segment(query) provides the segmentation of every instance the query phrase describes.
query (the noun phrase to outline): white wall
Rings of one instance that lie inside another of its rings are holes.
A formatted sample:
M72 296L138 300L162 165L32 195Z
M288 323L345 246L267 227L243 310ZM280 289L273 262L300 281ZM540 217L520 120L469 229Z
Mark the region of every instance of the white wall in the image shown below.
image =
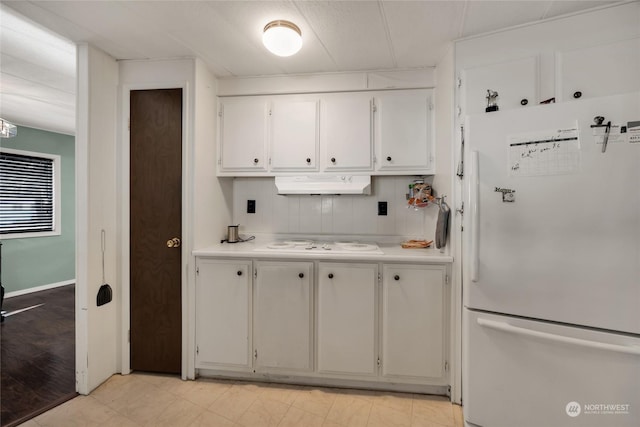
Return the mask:
M226 227L231 224L232 194L232 178L216 178L216 169L218 152L216 148L217 101L216 95L217 81L201 60L196 60L195 93L195 132L193 154L193 228L194 232L193 243L194 248L206 247L224 238L226 234Z
M415 177L405 176L372 176L372 195L331 195L321 196L299 195L278 195L273 178L235 178L233 184L233 223L241 225L240 234L266 233L330 235L397 236L433 240L435 228L425 228L427 216L432 219L437 213L437 209L434 205L417 211L407 208L406 194L409 185ZM377 216L377 201L387 201L388 216ZM256 200L256 214L246 214L247 200Z
M462 264L459 226L461 218L455 213L460 204L456 199L456 189L460 186L460 181L456 175L455 153L460 151L456 141L454 122L455 78L454 48L452 44L439 62L436 71L437 86L436 93L436 156L438 163L438 172L434 178L434 187L439 190L440 195L445 194L447 203L451 209L450 216L450 232L444 252L453 255L454 260L451 273L451 301L450 312L451 316L450 367L451 401L457 403L461 403L461 310L462 306L461 289L461 273Z
M216 92L217 81L201 60L197 59L195 63L194 88L194 135L190 158L189 187L193 193L189 196L192 205L190 219L191 249L205 247L220 241L225 236L227 225L231 224L232 194L232 178L216 178L217 153L216 144L217 104ZM183 287L183 304L189 311L184 319L183 332L187 330L186 350L184 354L187 360L185 376L190 379L195 379L195 358L193 352L196 346L195 339L195 258L189 254L187 273L188 286Z
M86 44L80 44L77 50L78 76L76 154L76 291L77 295L76 316L76 342L77 390L82 394L87 394L119 370L118 345L119 331L118 327L122 290L121 284L118 280L117 249L118 235L116 185L117 181L116 152L116 110L118 71L116 60L105 53ZM113 289L114 301L100 307L96 306L97 291L102 284L102 229L105 233L105 280Z
M450 219L450 223L454 221L453 215L455 210L455 203L452 185L455 169L453 165L452 152L455 147L454 122L453 118L455 77L453 46L450 46L445 56L440 60L436 69L435 114L435 153L437 165L437 171L433 181L433 187L436 192L436 196L446 196L445 200L452 210ZM435 229L437 220L437 216L426 226ZM454 246L450 235L447 242L447 246ZM444 248L451 253L450 248Z

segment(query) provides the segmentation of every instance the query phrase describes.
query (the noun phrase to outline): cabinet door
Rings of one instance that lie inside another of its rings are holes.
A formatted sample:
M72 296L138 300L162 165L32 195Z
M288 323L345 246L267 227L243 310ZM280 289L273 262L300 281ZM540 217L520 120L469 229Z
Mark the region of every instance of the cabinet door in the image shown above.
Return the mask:
M444 373L445 325L444 290L445 266L394 265L383 265L382 328L382 347L383 351L382 372L385 377L441 378Z
M573 100L576 92L581 92L581 98L590 97L597 97L637 91L640 90L640 37L604 45L585 48L557 53L557 67L560 77L561 100L566 101Z
M318 171L318 145L319 131L318 127L319 101L315 99L302 99L298 97L285 97L274 100L271 109L271 132L270 167L272 171Z
M196 368L214 368L247 369L251 368L251 271L251 261L217 260L197 258L196 291Z
M487 90L492 90L498 92L497 104L500 110L505 110L517 108L527 108L521 105L522 100L527 99L527 106L532 106L538 104L538 61L536 56L513 61L476 67L464 70L462 78L462 89L464 96L465 114L471 114L484 113L487 106Z
M267 168L266 156L267 142L267 122L268 104L266 98L247 98L239 99L231 98L222 101L220 107L220 172L266 172Z
M427 173L431 167L432 146L431 141L431 91L427 90L417 91L399 91L382 93L375 96L376 112L375 116L376 126L376 138L377 144L376 159L377 171L401 171L422 173Z
M376 289L378 269L376 264L344 264L320 263L318 277L318 371L324 373L351 374L373 376L377 375L377 363L376 316L377 306Z
M254 354L257 370L312 371L312 320L311 291L313 264L308 262L256 262L255 311L254 338L255 342Z
M373 167L372 144L372 98L370 94L354 93L347 94L333 94L324 96L321 101L321 141L322 169L328 171L371 171Z

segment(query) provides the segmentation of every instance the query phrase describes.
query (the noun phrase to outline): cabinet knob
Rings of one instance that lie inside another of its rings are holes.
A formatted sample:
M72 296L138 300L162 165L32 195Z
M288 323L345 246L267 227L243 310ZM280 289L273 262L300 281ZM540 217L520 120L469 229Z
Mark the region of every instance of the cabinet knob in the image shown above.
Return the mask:
M304 273L299 273L298 277L300 278L304 278Z
M520 103L522 106L526 106L528 103L528 99L525 98L521 100Z
M328 276L329 279L332 279L334 277L333 273L329 273Z
M237 270L237 275L240 276L242 276L243 273L240 269L238 272Z
M386 160L390 162L392 159L392 157L391 156L387 156L386 159Z
M582 94L582 92L580 91L576 91L575 93L574 91L573 97L576 99L581 98Z
M399 275L395 275L394 278L394 280L398 281L399 279L400 281L400 276Z
M306 158L306 163L309 164L311 163L311 158Z
M336 158L334 157L333 157L330 159L332 163L335 163L336 162Z
M257 164L259 161L259 159L258 158L254 158L253 162L255 163L253 164Z

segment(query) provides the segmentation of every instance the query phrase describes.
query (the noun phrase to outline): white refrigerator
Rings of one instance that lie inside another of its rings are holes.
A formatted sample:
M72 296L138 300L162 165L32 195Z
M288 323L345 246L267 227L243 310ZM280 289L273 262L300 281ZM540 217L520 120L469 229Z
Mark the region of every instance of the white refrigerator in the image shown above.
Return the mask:
M463 254L463 404L466 424L490 427L640 426L640 92L468 116L465 122ZM603 151L604 133L609 135Z

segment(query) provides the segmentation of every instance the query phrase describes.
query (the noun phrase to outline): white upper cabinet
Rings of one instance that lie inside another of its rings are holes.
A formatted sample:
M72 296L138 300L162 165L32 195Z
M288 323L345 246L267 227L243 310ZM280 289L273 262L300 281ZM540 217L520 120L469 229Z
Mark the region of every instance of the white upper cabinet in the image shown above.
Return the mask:
M372 122L373 98L371 93L339 93L322 96L320 117L321 125L321 170L326 171L341 171L350 172L373 171Z
M455 60L456 74L461 80L457 90L457 121L461 125L466 115L484 113L486 106L486 90L490 89L499 92L498 104L501 111L531 107L545 101L573 102L577 99L600 97L637 91L640 85L640 2L625 2L615 6L538 22L461 40L455 43ZM526 99L526 105L520 105Z
M464 70L462 77L462 85L465 109L464 114L473 114L484 113L487 106L487 90L498 92L497 104L500 110L505 110L524 107L538 104L538 62L536 56L516 60L480 66Z
M559 87L559 94L564 102L577 98L588 98L604 96L636 91L640 90L640 37L611 43L556 53L556 73L560 76Z
M271 132L270 139L270 170L275 171L295 171L314 172L318 171L319 123L319 100L315 98L305 98L289 96L274 98L270 111Z
M433 173L432 158L432 131L431 120L432 90L412 90L410 91L395 91L383 92L375 95L375 129L376 151L376 170L393 172L402 171L408 173Z
M236 172L267 172L267 127L268 99L263 97L248 97L246 98L228 98L221 101L219 113L220 118L219 125L219 173L232 175Z
M419 174L434 174L432 132L432 89L364 92L350 92L302 95L283 95L223 98L220 102L218 176L265 176L307 174L363 173L384 175ZM374 157L378 163L374 169Z

